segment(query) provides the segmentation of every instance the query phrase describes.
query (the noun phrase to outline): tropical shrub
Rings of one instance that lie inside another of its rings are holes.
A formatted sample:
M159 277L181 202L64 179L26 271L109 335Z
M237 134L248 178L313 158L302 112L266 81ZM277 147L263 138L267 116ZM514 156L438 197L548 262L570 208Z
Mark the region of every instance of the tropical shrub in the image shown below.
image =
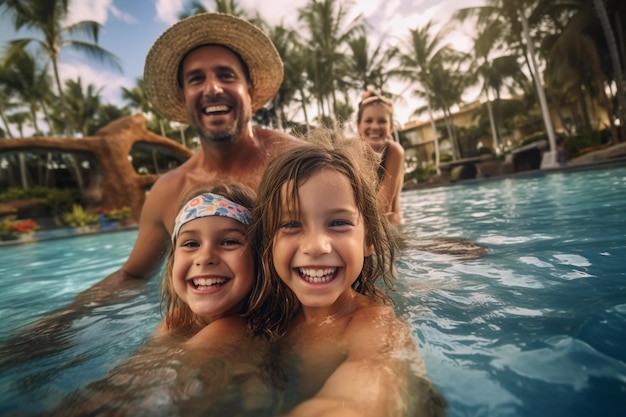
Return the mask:
M77 227L95 224L98 223L98 215L86 212L82 206L74 204L71 212L64 213L62 217L63 222L72 227Z

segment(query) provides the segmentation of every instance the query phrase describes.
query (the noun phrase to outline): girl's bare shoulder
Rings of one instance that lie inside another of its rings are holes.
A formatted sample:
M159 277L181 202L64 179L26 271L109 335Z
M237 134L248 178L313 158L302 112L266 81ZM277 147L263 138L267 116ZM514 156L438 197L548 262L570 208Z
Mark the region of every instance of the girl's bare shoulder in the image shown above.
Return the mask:
M204 327L189 339L186 343L187 348L219 348L223 346L239 343L243 338L247 336L247 328L242 318L238 316L231 316L218 319L210 323Z
M389 141L388 146L388 155L392 155L394 156L398 155L403 157L405 153L405 151L401 144L397 142L393 141Z

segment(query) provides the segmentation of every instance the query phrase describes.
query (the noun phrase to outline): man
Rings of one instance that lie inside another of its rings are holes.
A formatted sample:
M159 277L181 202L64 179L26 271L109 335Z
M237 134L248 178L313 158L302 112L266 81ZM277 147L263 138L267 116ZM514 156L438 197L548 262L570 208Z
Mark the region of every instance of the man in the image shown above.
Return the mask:
M212 180L238 181L256 189L266 164L272 156L297 143L297 139L284 133L253 127L251 121L253 112L259 109L275 95L283 79L283 63L271 40L257 27L244 20L231 15L216 13L206 13L193 16L178 22L164 32L156 41L147 54L144 71L144 82L146 93L157 112L166 118L194 126L200 138L200 150L184 164L160 177L148 194L141 213L138 236L130 256L122 267L97 285L96 289L103 290L97 298L106 297L124 281L149 277L160 267L181 197L188 188ZM93 292L85 294L92 303Z
M206 13L192 16L173 25L158 38L147 55L144 71L144 83L147 95L157 112L168 119L192 125L198 131L201 149L181 166L161 176L149 192L142 210L137 238L130 256L121 268L90 288L79 294L68 308L60 310L34 324L12 347L19 348L22 342L31 346L34 339L43 338L64 339L63 330L67 330L72 319L81 316L90 308L119 300L133 294L131 290L147 281L160 268L167 246L181 198L190 187L213 180L239 181L256 189L267 162L277 153L297 144L299 140L284 133L253 127L251 121L252 113L259 109L277 93L283 78L283 64L272 42L259 28L240 18L220 13ZM41 343L46 345L56 340L48 340Z
M179 167L160 177L148 194L141 214L138 234L133 250L123 267L97 285L114 290L119 283L130 278L147 278L157 270L163 257L181 197L186 189L203 182L222 179L241 182L255 189L267 162L272 156L297 143L297 139L283 133L253 127L251 121L253 112L259 109L277 93L283 78L283 63L270 39L257 27L242 19L227 14L207 13L192 16L173 25L158 38L147 55L144 71L144 83L147 95L157 112L166 118L194 126L200 138L200 151Z

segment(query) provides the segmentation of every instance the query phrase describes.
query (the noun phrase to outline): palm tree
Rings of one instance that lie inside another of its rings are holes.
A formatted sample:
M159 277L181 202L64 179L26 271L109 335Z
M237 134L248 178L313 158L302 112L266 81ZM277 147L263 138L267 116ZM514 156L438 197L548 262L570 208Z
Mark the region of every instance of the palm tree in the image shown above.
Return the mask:
M547 63L545 73L545 78L549 93L563 100L577 103L583 115L584 124L591 128L591 118L588 113L587 96L590 100L599 96L610 115L613 106L606 93L604 86L607 84L603 72L601 54L589 30L592 23L589 14L577 10L569 19L563 29L551 36L547 36L543 44ZM613 128L615 136L617 131Z
M441 110L444 116L444 120L452 146L454 160L464 157L468 150L463 150L459 141L456 127L451 109L462 102L462 97L463 93L468 86L474 83L474 78L471 70L463 70L466 63L466 57L462 54L457 53L449 50L448 54L440 55L436 59L429 63L429 68L430 77L427 83L428 89L432 95L431 102L435 110Z
M155 118L159 126L161 136L166 136L165 124L166 120L159 115L155 110L152 104L148 98L145 92L143 79L141 78L136 79L136 84L131 90L121 86L122 92L122 98L129 102L130 108L134 109L144 114L148 114L152 117Z
M83 88L81 77L76 80L66 80L66 103L67 107L66 122L70 124L73 128L73 132L80 133L83 137L88 135L88 132L100 108L100 94L103 88L97 89L92 83Z
M445 27L433 34L433 22L431 20L421 28L417 28L409 30L409 37L400 48L400 68L396 73L401 77L419 85L421 89L416 89L414 93L422 97L426 102L426 107L432 127L435 149L435 166L438 174L440 173L439 166L440 162L439 141L438 135L433 115L434 95L430 88L432 83L431 79L432 65L438 60L442 60L444 55L448 53L450 49L449 46L442 43L446 33Z
M15 112L7 117L9 123L10 123L18 127L19 137L24 137L24 133L23 128L24 126L30 118L30 114L27 112ZM28 178L29 178L26 167L26 160L24 151L17 154L17 163L19 167L20 179L22 188L27 189L29 188L29 183Z
M287 121L285 110L295 99L296 93L303 90L306 85L306 80L302 75L305 70L300 40L296 32L282 25L270 27L266 22L259 23L264 29L274 44L284 64L284 78L278 92L272 99L270 108L271 118L275 125L279 130L283 130ZM305 120L308 120L305 104L302 108Z
M488 0L485 6L459 9L454 15L459 21L464 21L469 18L475 18L476 26L479 32L495 32L492 26L500 26L499 32L501 40L501 45L508 47L512 54L518 53L524 57L530 75L535 83L538 100L542 111L544 124L554 156L556 148L554 131L548 109L543 86L536 62L534 40L530 35L530 28L538 25L546 10L551 5L551 0ZM526 13L529 9L531 10L530 18Z
M5 134L10 138L14 137L9 124L7 116L7 111L18 105L13 101L14 93L11 87L11 83L9 80L9 71L6 65L0 65L0 117L2 120L4 127Z
M310 59L308 75L313 85L313 92L318 102L318 116L323 119L333 112L337 105L336 93L337 89L337 81L341 78L338 74L338 68L342 66L345 61L345 48L348 41L364 32L364 21L362 15L359 15L349 22L345 22L348 14L342 3L338 3L334 0L312 0L304 8L299 9L299 20L305 24L306 35L304 38L310 49L309 55ZM353 4L347 1L348 8Z
M64 102L63 91L59 71L59 57L62 48L67 47L104 63L109 64L121 71L121 66L117 57L97 44L99 32L101 25L94 21L82 21L66 26L61 26L68 15L69 0L3 0L0 4L0 12L10 15L16 31L25 28L36 31L43 35L43 39L35 38L22 38L11 41L5 59L11 60L12 55L24 50L31 43L37 44L48 57L52 67L55 81L62 107Z
M506 30L506 25L502 20L498 19L479 26L477 34L474 38L473 54L476 62L476 74L481 83L481 92L486 98L486 105L493 145L496 155L500 154L500 134L502 118L497 116L500 112L499 106L502 90L507 80L511 80L513 85L509 85L510 90L514 90L514 85L520 85L525 82L526 78L518 62L518 55L509 53L503 41ZM468 10L462 9L455 13L454 17L462 22L467 16Z
M95 135L98 130L109 123L122 117L129 116L130 112L126 107L120 108L113 104L103 104L98 107L97 113L92 122L88 124L87 129L87 135L91 136Z
M242 9L239 6L235 0L215 0L215 12L230 14L247 19L247 13ZM209 12L210 10L206 8L201 1L193 0L188 7L187 7L180 13L178 15L179 20L198 14Z
M618 113L620 119L621 141L626 140L626 83L621 66L615 35L612 29L607 12L603 0L593 0L593 4L601 24L604 35L606 39L612 66L617 85Z
M385 89L390 78L393 78L393 72L385 68L391 63L398 53L398 48L387 46L381 43L372 48L366 35L363 34L348 41L351 54L347 56L347 72L354 81L353 86L357 91L362 92L366 91L368 87L372 87L382 94L387 95L391 95Z
M4 68L5 72L3 81L14 96L19 98L21 102L28 106L30 116L30 120L35 130L36 135L43 134L39 126L38 119L40 109L45 109L45 101L51 89L51 81L44 68L40 68L33 56L24 50L14 53L11 60L6 61Z

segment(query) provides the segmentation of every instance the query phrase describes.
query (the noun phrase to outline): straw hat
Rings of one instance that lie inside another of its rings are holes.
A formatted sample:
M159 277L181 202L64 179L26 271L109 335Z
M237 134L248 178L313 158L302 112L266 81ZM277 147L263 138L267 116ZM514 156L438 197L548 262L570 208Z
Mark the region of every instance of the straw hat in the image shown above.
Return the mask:
M187 53L199 46L210 44L222 45L236 52L247 65L252 83L252 112L258 110L276 94L283 80L283 63L271 40L257 27L247 21L229 14L215 13L204 13L191 16L178 22L165 31L154 43L147 55L144 70L144 86L147 96L159 114L170 120L188 123L186 111L183 105L183 96L177 80L179 67Z

